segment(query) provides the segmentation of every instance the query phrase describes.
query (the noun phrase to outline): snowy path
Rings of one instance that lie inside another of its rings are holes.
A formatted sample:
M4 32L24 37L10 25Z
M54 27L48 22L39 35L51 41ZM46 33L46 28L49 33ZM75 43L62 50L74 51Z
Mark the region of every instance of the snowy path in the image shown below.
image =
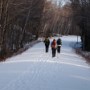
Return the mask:
M76 54L75 53L71 47L76 41L77 40L75 36L65 36L63 37L62 38L63 44L61 49L61 53L59 54L54 58L51 57L51 50L49 50L49 53L45 53L44 46L43 42L37 44L20 55L18 55L9 59L5 62L0 63L0 90L90 90L90 67L85 61L82 57Z

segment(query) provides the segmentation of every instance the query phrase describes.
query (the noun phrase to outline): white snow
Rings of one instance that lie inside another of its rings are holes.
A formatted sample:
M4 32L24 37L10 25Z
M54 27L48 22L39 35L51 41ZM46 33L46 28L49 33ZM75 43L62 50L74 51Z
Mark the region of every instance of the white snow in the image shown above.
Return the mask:
M44 44L45 43L41 42L35 45L23 53L8 59L4 62L1 62L0 65L0 90L90 90L90 67L82 57L76 54L72 48L72 47L77 41L76 42L77 38L76 36L63 36L62 38L61 36L62 42L62 44L61 53L59 54L54 58L52 58L51 51L50 47L49 49L49 53L45 53L45 49ZM57 39L56 36L55 38ZM52 41L53 37L51 40Z

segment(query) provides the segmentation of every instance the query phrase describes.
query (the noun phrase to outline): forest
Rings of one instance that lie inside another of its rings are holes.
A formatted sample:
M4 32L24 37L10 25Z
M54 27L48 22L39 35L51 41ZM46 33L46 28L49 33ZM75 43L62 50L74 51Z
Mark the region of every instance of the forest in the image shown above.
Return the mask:
M31 42L35 40L37 40L38 37L53 36L53 34L70 35L79 35L81 36L82 44L82 50L85 50L90 51L90 10L90 1L88 0L71 0L62 7L61 0L60 1L58 5L54 3L52 3L52 0L46 1L48 0L0 0L0 59L4 58L4 57L14 53L18 51L19 49L24 47L24 45Z
M75 24L73 25L77 25L79 28L81 32L80 37L81 35L82 45L82 50L89 51L90 51L90 10L89 12L90 8L90 0L71 0L71 4L73 11L73 20Z

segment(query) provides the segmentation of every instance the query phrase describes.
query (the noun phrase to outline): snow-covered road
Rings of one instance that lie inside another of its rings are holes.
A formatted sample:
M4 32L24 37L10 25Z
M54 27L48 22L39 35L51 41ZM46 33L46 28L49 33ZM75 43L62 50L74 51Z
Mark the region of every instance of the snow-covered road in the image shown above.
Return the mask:
M76 54L75 53L71 46L75 44L77 39L75 36L64 36L61 38L63 44L61 49L61 53L59 54L54 58L52 58L51 51L51 49L49 49L49 53L45 53L44 44L45 43L41 42L35 45L34 46L23 53L21 54L8 59L7 60L7 61L0 63L0 90L90 90L90 67L82 57ZM51 40L52 42L52 39Z

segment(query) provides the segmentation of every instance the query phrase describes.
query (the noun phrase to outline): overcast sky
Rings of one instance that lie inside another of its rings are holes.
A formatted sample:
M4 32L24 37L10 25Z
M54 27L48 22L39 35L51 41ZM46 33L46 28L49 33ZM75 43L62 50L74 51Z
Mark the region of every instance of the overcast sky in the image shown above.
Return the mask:
M60 1L62 5L64 5L68 2L70 1L68 0L50 0L56 3L56 1L58 5L59 3Z

